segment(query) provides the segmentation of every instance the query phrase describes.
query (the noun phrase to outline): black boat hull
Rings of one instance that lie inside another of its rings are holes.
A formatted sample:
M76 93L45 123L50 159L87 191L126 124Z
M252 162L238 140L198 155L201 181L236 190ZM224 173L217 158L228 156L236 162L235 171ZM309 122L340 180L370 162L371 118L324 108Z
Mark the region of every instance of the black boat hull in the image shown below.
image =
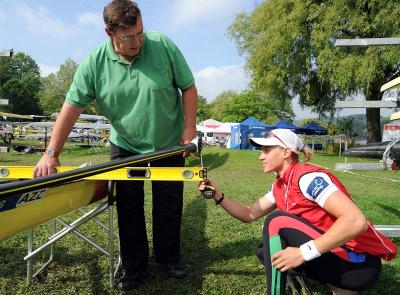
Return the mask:
M352 148L347 150L343 152L343 156L348 157L360 157L371 158L382 159L384 153L389 143L392 143L389 141L385 141L387 142L383 142L373 143L363 146ZM400 155L400 142L396 142L391 149L391 153L395 155Z

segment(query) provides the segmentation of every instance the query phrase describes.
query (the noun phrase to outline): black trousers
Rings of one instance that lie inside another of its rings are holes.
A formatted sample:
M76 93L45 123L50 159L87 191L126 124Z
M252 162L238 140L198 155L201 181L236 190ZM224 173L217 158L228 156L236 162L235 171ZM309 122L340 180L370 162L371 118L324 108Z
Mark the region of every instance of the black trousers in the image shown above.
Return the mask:
M123 269L128 272L145 271L147 267L149 252L144 209L144 181L117 181L116 186L116 203L117 207L121 257ZM161 264L178 261L180 260L180 237L183 201L183 182L167 181L152 181L152 187L153 205L152 209L153 233L153 248L156 261ZM157 160L151 162L151 166L156 167L183 167L185 161L182 155L177 155ZM114 160L135 155L135 154L111 143L111 160ZM148 167L148 163L138 164L138 166Z
M317 235L324 234L321 230L307 222L294 215L276 210L268 215L265 219L263 231L263 248L257 249L257 255L261 261L264 261L267 280L267 294L285 294L285 290L287 274L307 277L317 281L323 284L329 284L342 289L358 291L369 289L378 280L381 269L381 261L379 257L365 254L365 258L359 261L346 260L331 252L324 253L320 257L304 263L298 267L282 273L271 265L271 256L276 252L289 246L298 247L312 239L307 233L314 232L313 236L317 231ZM349 253L346 249L342 247L344 252Z

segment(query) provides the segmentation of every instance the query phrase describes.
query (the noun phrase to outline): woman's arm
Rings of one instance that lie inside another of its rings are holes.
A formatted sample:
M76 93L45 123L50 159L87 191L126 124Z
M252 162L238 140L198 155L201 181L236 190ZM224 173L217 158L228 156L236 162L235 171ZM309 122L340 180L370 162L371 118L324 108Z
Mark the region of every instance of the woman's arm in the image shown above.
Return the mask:
M228 197L225 194L223 200L219 203L223 209L227 212L232 216L244 222L248 223L253 221L261 217L266 215L275 209L275 205L265 197L262 197L253 204L249 206L239 203ZM222 193L215 182L210 179L207 184L212 186L215 190L215 194L214 199L217 203L222 197ZM204 190L206 183L202 181L199 186L200 191Z
M344 244L366 230L367 228L367 222L365 217L358 207L345 195L340 191L335 191L326 201L323 208L329 213L337 218L333 225L329 229L329 230L314 241L316 247L321 254L329 251Z

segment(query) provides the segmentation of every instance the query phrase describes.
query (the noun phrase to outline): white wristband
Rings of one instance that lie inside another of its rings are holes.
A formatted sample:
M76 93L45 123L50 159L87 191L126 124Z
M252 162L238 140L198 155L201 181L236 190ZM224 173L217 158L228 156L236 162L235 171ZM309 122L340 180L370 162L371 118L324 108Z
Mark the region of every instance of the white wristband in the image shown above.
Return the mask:
M309 261L316 258L321 256L315 245L314 240L311 240L307 242L300 246L300 250L303 257L305 261Z

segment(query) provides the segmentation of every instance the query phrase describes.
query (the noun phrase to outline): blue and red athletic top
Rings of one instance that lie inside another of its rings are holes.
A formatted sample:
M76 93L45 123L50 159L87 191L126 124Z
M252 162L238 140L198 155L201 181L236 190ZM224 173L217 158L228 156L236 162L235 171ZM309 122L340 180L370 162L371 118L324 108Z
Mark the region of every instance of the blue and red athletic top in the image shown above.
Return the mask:
M311 164L305 164L293 163L285 172L282 178L278 176L270 190L266 195L269 200L276 205L277 209L297 216L307 221L325 232L332 226L336 219L333 215L329 214L323 207L325 202L334 191L339 190L351 199L349 194L343 185L334 175L324 168ZM375 230L371 222L368 220L368 229L356 237L345 244L346 248L350 251L357 253L368 253L372 255L378 256L386 260L390 260L396 257L397 253L397 246L385 236Z

